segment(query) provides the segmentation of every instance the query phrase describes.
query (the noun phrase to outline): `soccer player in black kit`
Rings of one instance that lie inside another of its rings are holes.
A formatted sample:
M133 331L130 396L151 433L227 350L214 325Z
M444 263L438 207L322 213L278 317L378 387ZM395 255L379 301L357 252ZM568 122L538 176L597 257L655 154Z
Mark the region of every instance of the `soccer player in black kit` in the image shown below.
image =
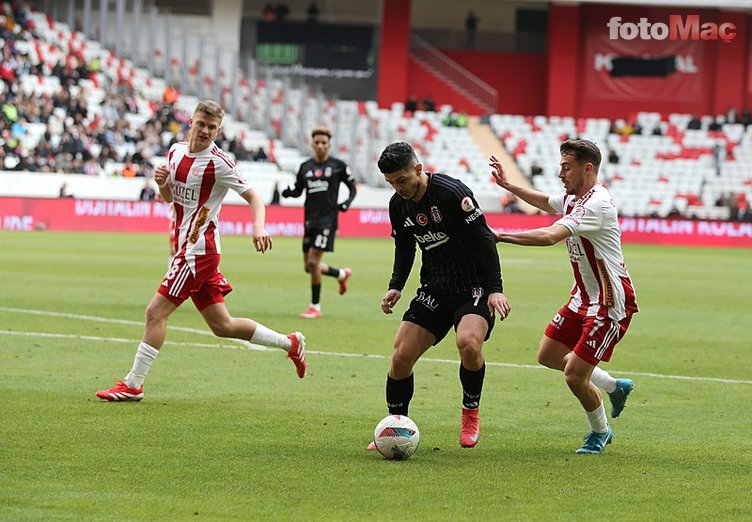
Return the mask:
M303 245L304 261L304 270L311 275L311 302L307 310L299 316L310 319L321 317L320 299L322 275L337 277L339 284L339 295L345 294L352 271L350 268L336 268L322 262L323 252L333 252L339 212L347 211L356 195L356 185L348 165L341 160L330 156L331 139L332 133L327 127L316 127L311 133L314 156L301 164L294 188L287 188L280 194L284 197L298 197L306 190ZM349 190L349 196L343 203L337 203L340 183L344 183Z
M378 166L385 179L397 191L390 200L389 211L395 247L393 271L388 289L381 302L381 309L386 314L391 314L410 273L414 261L416 243L421 251L420 287L405 313L396 335L386 386L386 400L390 414L407 415L414 389L413 366L430 347L440 342L453 326L456 332L456 343L461 359L459 375L463 391L460 446L470 448L477 444L480 432L478 412L485 370L485 362L481 350L483 342L488 339L493 328L496 312L502 321L510 313L511 307L503 292L499 260L493 235L470 189L460 181L444 174L424 172L411 146L403 141L387 145L380 157Z

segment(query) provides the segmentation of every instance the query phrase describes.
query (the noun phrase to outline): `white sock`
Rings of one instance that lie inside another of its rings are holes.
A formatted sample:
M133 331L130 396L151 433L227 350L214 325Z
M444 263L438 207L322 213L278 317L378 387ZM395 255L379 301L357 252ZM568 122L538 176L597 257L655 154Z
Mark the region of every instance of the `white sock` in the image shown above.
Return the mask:
M129 388L138 388L142 387L149 370L160 351L143 341L139 345L135 356L132 368L126 377L125 381Z
M346 273L344 269L342 268L339 269L338 280L340 280L340 281L345 279L346 275Z
M320 303L318 303L314 304L312 303L308 305L310 306L308 307L313 308L319 311L321 310L320 305Z
M250 340L251 342L267 346L272 346L281 348L288 352L292 343L287 336L272 330L260 324L257 324L256 328Z
M607 432L607 419L605 409L602 401L601 404L594 410L590 412L586 412L587 419L590 426L590 430L597 433L603 433Z
M591 382L596 386L603 389L608 393L613 393L616 389L616 379L612 377L609 373L596 366L593 371L591 375Z

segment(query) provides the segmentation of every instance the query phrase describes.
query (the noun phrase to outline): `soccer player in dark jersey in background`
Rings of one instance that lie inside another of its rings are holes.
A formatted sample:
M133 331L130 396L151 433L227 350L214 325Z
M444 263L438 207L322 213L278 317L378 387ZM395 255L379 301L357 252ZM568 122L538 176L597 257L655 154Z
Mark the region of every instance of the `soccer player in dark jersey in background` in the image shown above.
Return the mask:
M337 277L339 284L339 295L343 294L347 291L349 279L353 271L349 268L336 268L322 262L324 252L333 252L339 212L347 211L355 197L357 188L349 166L341 160L330 156L332 130L325 127L317 127L312 130L312 145L314 156L301 164L294 187L285 189L282 193L283 197L298 197L306 190L303 246L305 271L311 275L311 302L307 310L300 315L304 318L317 318L321 316L320 300L322 275ZM344 183L349 190L349 196L343 203L338 203L340 183Z
M460 441L461 447L474 447L478 442L480 431L478 412L485 371L485 361L481 350L483 342L489 338L497 311L502 320L508 316L511 307L503 292L499 260L493 236L471 190L460 181L444 174L424 172L411 146L404 142L395 142L386 147L378 162L379 169L396 192L390 200L389 211L395 247L393 273L380 307L385 314L391 314L412 269L417 244L422 254L419 288L404 315L396 335L391 363L386 385L386 400L390 414L407 415L414 388L413 366L428 349L441 341L453 326L456 332L456 343L461 359L459 375L463 391Z

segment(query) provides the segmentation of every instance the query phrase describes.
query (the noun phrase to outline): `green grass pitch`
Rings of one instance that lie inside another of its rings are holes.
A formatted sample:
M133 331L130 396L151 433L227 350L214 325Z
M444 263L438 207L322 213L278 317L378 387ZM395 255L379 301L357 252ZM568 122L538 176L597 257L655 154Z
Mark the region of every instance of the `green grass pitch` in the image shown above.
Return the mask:
M282 351L257 351L212 336L190 302L172 316L167 341L149 376L143 402L114 404L98 401L93 393L128 372L142 329L143 312L167 266L167 238L162 235L2 232L0 244L0 520L681 520L750 520L752 516L752 370L750 296L752 292L752 256L748 250L626 246L627 263L635 281L641 310L605 370L634 379L636 387L621 417L612 422L616 439L602 456L574 455L587 429L586 418L559 373L536 366L536 346L547 321L563 303L572 283L565 247L539 248L500 246L506 293L514 309L507 320L498 324L484 350L488 365L481 409L482 434L479 445L471 450L459 448L460 394L457 352L451 335L416 365L416 389L410 412L423 434L419 450L408 462L390 462L365 449L376 423L385 415L384 386L394 334L417 283L417 266L394 315L383 315L378 306L392 270L392 240L337 239L337 252L324 258L333 265L353 267L350 292L339 297L334 280L324 279L322 320L307 321L297 318L309 301L309 277L303 272L300 239L276 238L271 252L255 254L248 238L223 237L222 270L236 289L227 299L229 310L283 332L302 330L307 336L309 376L300 381Z

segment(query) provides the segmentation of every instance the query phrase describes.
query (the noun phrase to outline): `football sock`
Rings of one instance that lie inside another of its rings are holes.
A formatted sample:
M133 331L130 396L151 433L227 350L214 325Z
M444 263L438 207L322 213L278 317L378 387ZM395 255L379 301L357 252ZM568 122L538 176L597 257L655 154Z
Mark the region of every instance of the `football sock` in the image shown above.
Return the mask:
M591 382L596 386L603 389L608 393L613 393L616 389L616 379L614 378L607 372L598 367L595 367L591 375Z
M483 385L486 365L484 364L478 371L471 371L465 368L464 365L460 364L459 375L463 390L462 406L466 409L478 409Z
M270 329L260 324L257 324L256 328L250 340L253 343L281 348L289 352L291 345L291 340L286 336Z
M587 419L590 427L590 430L597 433L605 433L607 430L607 419L605 409L602 401L601 404L594 410L590 412L586 412Z
M314 305L318 305L320 302L321 284L312 284L311 287L311 293L312 297L311 302Z
M345 273L339 269L329 266L328 270L323 274L325 275L340 278L344 277L343 273Z
M138 346L131 371L126 376L125 381L129 388L138 388L142 387L149 370L160 351L143 341Z
M412 373L408 378L400 380L394 380L391 376L387 375L386 392L386 400L390 415L408 415L409 402L411 401L414 391L414 376Z

